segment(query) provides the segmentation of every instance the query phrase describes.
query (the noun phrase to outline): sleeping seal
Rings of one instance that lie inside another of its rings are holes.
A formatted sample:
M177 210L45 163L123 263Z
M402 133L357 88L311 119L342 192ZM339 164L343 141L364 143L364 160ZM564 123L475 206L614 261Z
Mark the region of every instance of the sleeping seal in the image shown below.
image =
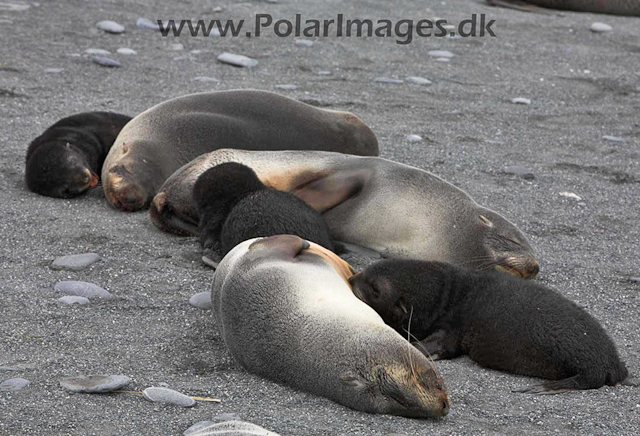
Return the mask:
M420 343L421 348L436 358L445 359L465 354L484 367L554 380L520 390L529 393L550 393L582 389L596 389L606 384L611 386L626 379L629 372L618 356L615 345L598 322L583 309L561 295L537 283L492 272L478 272L442 263L405 260L383 260L372 265L350 279L354 294L375 309L390 326L400 332L409 330Z
M146 208L158 189L173 172L199 155L221 148L233 148L249 150L325 150L360 155L378 155L378 144L375 135L360 119L351 113L319 109L298 101L269 92L252 90L234 90L194 94L172 99L159 104L135 117L120 133L106 158L102 172L103 188L109 203L120 210L133 211Z
M244 241L227 254L218 267L212 287L213 314L225 344L238 363L250 372L313 394L326 397L344 405L360 411L416 417L437 417L446 415L449 410L449 400L442 380L433 363L392 329L369 307L353 295L347 281L352 273L349 265L330 251L291 234Z
M510 7L510 5L518 9L523 9L529 4L551 9L570 10L572 11L597 13L617 15L640 16L640 1L636 0L487 0L488 4L493 5Z
M87 112L73 115L59 120L31 142L27 150L25 178L28 189L36 193L52 197L69 198L79 195L98 184L103 162L117 135L132 117L108 112Z
M281 234L291 234L316 243L332 251L334 248L329 231L320 214L292 194L267 188L259 179L251 168L235 162L228 162L208 169L197 180L194 187L194 200L197 205L199 220L198 233L201 244L205 249L213 249L223 256L240 242L257 237L263 237Z
M429 172L410 166L375 157L360 157L327 152L295 151L251 152L239 150L219 150L199 157L177 171L166 181L153 201L150 210L152 222L161 229L180 234L193 234L198 224L197 208L192 198L193 185L198 176L211 167L229 161L241 163L252 168L265 186L293 193L322 214L334 240L369 248L387 257L414 258L425 260L437 260L486 270L493 267L525 277L534 277L538 272L539 266L525 237L515 226L498 214L477 204L463 191Z

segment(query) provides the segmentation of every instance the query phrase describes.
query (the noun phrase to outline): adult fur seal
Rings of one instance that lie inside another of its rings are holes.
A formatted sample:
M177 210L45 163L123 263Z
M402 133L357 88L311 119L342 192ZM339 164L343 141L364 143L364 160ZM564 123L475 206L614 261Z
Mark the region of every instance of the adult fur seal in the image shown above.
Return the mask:
M373 310L354 296L347 282L352 273L348 265L332 252L292 235L280 235L267 238L248 240L235 247L221 262L216 272L212 288L213 313L222 337L232 356L247 370L264 377L316 395L324 396L351 408L367 412L419 417L438 417L448 414L449 402L443 382L432 362L384 323Z
M421 348L436 358L445 359L467 354L483 367L554 380L524 389L519 392L539 393L581 389L594 389L605 385L613 385L627 378L629 372L619 358L615 345L598 322L583 309L559 294L537 283L492 272L477 272L442 263L405 260L385 260L374 264L350 279L354 294L375 309L390 326L400 332L407 330L421 343Z
M199 155L221 148L235 148L249 150L324 150L361 155L378 155L378 144L375 135L360 119L351 113L319 109L298 101L269 92L250 90L235 90L194 94L172 99L153 107L134 118L121 132L105 161L102 173L104 191L107 199L115 207L129 212L146 208L158 189L173 172Z
M30 190L39 194L53 197L70 198L76 196L97 185L104 160L117 135L132 117L108 112L89 112L77 114L61 119L32 141L27 149L25 178L27 186Z
M293 193L322 214L334 240L365 247L377 251L386 257L414 258L424 260L437 260L482 269L497 268L526 277L535 276L540 268L526 239L516 227L500 215L475 203L468 194L429 172L381 158L349 156L337 153L308 151L250 152L239 150L219 150L199 157L175 172L165 183L151 205L151 220L161 229L175 233L195 234L198 223L197 209L191 195L196 178L209 168L224 162L234 161L249 166L266 186Z
M541 7L552 9L568 10L582 12L600 13L617 15L640 16L640 1L636 0L523 0L487 0L487 3L491 5L512 7L520 9L529 4Z
M291 234L316 243L332 251L334 248L329 231L320 214L292 194L267 188L259 179L251 168L235 162L229 162L208 169L196 181L193 195L197 205L199 220L198 234L203 248L220 248L219 253L223 256L240 242L257 237L271 236L281 234Z

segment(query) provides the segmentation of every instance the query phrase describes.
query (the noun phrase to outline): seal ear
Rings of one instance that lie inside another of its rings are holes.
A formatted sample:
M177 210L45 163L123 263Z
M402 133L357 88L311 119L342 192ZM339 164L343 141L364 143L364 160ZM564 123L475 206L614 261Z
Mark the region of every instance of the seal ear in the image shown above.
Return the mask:
M339 171L319 178L296 188L291 192L314 209L322 213L346 201L350 198L358 194L362 189L370 174L369 170L354 170L352 171Z

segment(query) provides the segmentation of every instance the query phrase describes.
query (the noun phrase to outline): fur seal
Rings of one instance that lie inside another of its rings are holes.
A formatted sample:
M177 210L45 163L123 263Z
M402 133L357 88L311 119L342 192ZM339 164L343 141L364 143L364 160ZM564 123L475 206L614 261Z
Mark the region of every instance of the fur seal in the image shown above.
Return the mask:
M486 0L489 5L510 7L523 10L533 10L528 8L529 5L534 5L540 7L551 9L567 10L581 12L587 12L617 15L636 16L640 16L640 2L637 0Z
M116 137L123 127L132 119L128 116L109 112L90 112L77 114L61 119L32 141L27 150L26 158L25 179L28 189L39 194L52 197L67 198L74 197L97 185L104 160Z
M493 267L525 277L533 277L538 273L539 265L525 237L514 225L498 214L477 204L466 193L440 178L424 170L376 157L360 157L328 152L293 151L250 152L239 150L219 150L199 157L175 172L165 183L151 205L151 220L159 229L180 234L198 225L197 209L192 198L193 186L197 177L209 168L222 163L232 161L250 166L267 187L293 193L322 214L334 241L362 246L378 252L386 257L411 258L442 261L480 269L488 269Z
M279 235L271 237L248 240L235 247L222 261L217 269L212 287L213 313L221 335L232 356L247 370L269 379L334 401L360 411L416 417L437 417L446 415L449 410L449 400L442 380L432 362L382 321L376 312L353 295L347 281L352 272L349 266L335 254L319 246L292 235Z
M121 131L107 157L102 170L103 187L107 200L116 208L127 211L139 210L147 207L159 188L173 172L199 155L221 148L253 150L325 150L360 155L378 155L378 144L375 135L359 118L351 113L320 109L270 92L251 90L234 90L186 95L163 102L138 115Z
M378 312L388 325L400 332L407 330L420 342L421 348L436 358L446 359L465 354L482 366L503 371L554 380L533 386L518 391L532 393L554 393L569 390L594 389L607 385L611 386L626 379L629 373L620 358L613 342L595 318L571 301L541 284L492 272L478 272L442 263L407 260L383 260L372 265L350 279L354 294Z
M235 162L229 162L208 169L197 180L194 186L194 200L197 205L199 219L198 234L203 248L210 249L219 246L222 257L240 242L257 237L271 236L281 234L291 234L316 243L332 251L334 248L329 231L320 214L292 194L267 188L259 179L251 168Z

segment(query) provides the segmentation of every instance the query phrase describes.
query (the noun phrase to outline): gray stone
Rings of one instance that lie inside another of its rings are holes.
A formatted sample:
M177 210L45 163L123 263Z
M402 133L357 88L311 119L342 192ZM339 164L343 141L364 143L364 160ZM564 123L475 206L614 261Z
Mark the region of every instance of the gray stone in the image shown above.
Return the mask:
M53 75L61 73L63 71L65 71L61 68L48 68L43 71L47 74L51 74Z
M79 281L61 281L56 284L54 288L56 291L68 295L72 295L84 297L91 299L92 298L101 298L108 299L113 298L112 294L97 285L91 283Z
M302 39L296 39L295 41L295 45L301 47L309 47L313 46L314 42L312 40Z
M321 70L317 72L318 75L323 76L328 76L332 75L332 72L327 70Z
M91 58L92 61L97 64L105 67L109 67L116 68L121 67L121 65L118 61L105 57L101 57L95 56Z
M76 296L68 295L58 299L58 303L59 302L66 305L80 304L81 305L87 304L91 301L88 298L80 296Z
M153 30L160 30L160 26L156 23L158 22L153 22L146 18L139 18L136 22L136 26L139 28Z
M374 79L374 81L379 83L396 84L400 84L404 83L403 80L390 78L382 77L378 77Z
M84 253L82 254L78 254L62 256L55 259L51 266L51 269L58 270L80 271L86 268L92 264L101 260L100 256L96 253Z
M405 139L409 142L420 142L422 139L422 137L418 135L412 134L410 134L405 137Z
M433 50L435 51L429 51L427 54L430 56L440 58L450 58L454 57L454 54L449 51L437 50Z
M275 85L276 90L277 89L288 90L295 90L297 89L297 85L293 84L277 84L279 85Z
M405 82L420 85L431 85L432 83L431 81L425 78L413 76L412 76L405 78Z
M279 436L278 434L267 430L254 424L242 421L233 420L224 422L216 423L206 426L201 427L197 431L189 433L188 436L206 436L223 435L254 436L252 435L261 436Z
M130 48L128 48L122 47L124 48L119 48L117 49L117 53L125 55L137 55L137 52L134 50Z
M91 55L102 56L106 56L111 54L112 53L108 51L103 49L94 48L90 48L85 50L85 53Z
M198 293L192 296L189 300L189 304L194 307L205 310L209 310L212 306L211 299L211 292L204 292Z
M591 25L590 29L592 32L599 33L603 33L612 31L613 29L610 25L600 22L595 22Z
M12 379L8 379L0 383L0 391L15 391L20 390L26 387L30 384L30 381L23 378L14 378Z
M513 98L511 101L512 103L517 104L529 105L531 104L531 100L527 98L521 97L516 97L518 98Z
M172 404L184 407L193 407L197 402L192 398L188 396L171 389L162 387L150 387L143 390L143 396L150 401Z
M85 376L69 377L63 378L60 382L60 386L69 391L77 393L102 393L111 392L120 389L129 384L131 380L129 377L121 375L89 375Z
M108 33L116 34L120 34L124 32L125 32L125 27L122 25L116 22L108 20L104 20L106 21L101 21L96 24L97 27L102 30Z
M224 63L239 67L253 67L257 66L259 62L257 60L247 57L243 55L239 55L226 52L224 52L218 56L217 60Z
M216 82L216 83L220 82L220 80L212 77L200 76L193 78L192 81L203 82Z
M529 169L522 166L514 165L512 166L508 166L503 169L504 172L508 174L512 174L525 179L530 180L534 179L535 177L534 173Z
M605 135L601 137L603 139L614 142L624 142L624 139L620 137L608 135Z

